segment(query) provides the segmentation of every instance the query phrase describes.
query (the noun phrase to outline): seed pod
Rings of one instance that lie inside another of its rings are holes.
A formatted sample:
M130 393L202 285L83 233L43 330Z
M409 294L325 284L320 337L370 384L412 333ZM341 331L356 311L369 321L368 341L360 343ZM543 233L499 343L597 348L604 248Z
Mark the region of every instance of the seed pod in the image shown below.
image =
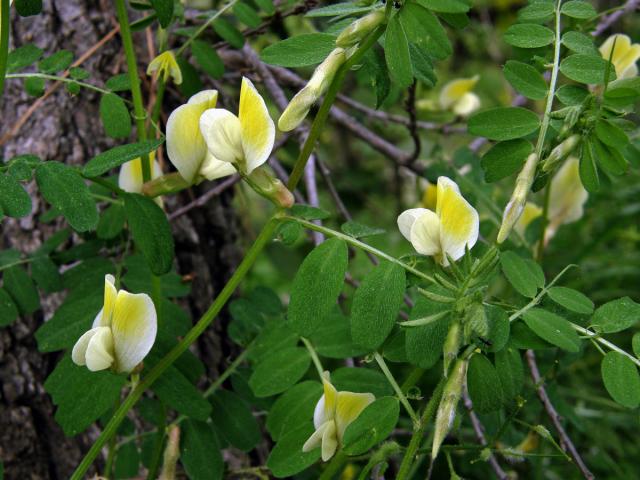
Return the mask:
M456 408L461 396L463 386L466 376L468 361L467 359L458 359L453 367L450 375L444 388L443 394L437 411L431 457L433 461L438 455L440 446L453 425L455 418Z
M384 20L385 16L384 9L378 9L359 19L352 23L340 33L336 40L336 46L344 48L348 48L357 44L368 34L372 31Z
M535 173L538 161L538 157L535 153L531 153L527 159L523 168L517 178L515 187L512 196L505 209L503 215L502 223L497 238L498 243L504 242L509 235L515 224L523 212L527 197L535 176Z

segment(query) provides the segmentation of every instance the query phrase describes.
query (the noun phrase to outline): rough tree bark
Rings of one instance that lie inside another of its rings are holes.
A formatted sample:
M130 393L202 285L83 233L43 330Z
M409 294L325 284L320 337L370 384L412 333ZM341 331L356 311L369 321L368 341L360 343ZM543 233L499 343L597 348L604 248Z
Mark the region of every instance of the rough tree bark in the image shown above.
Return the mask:
M4 463L5 479L66 479L99 431L92 429L74 438L67 438L54 420L55 407L44 390L43 383L60 358L60 353L39 354L33 334L40 324L52 315L64 295L42 296L43 311L19 320L0 331L0 458ZM72 96L62 87L46 99L13 137L5 137L35 99L26 95L19 80L7 81L4 98L0 104L0 138L4 139L0 152L5 161L18 154L33 153L45 160L56 160L79 165L114 143L106 138L98 118L99 94L84 90L77 96ZM195 320L205 310L238 261L241 250L234 245L239 227L231 204L232 188L202 208L195 209L173 222L179 273L194 275L192 302L187 305ZM44 1L44 13L33 17L12 19L12 49L32 41L48 54L62 48L72 51L77 59L115 27L113 4L109 1L73 0L58 2ZM3 219L0 237L0 249L15 248L27 253L36 249L61 224L42 226L35 219L46 208L33 193L33 213L22 220ZM99 85L112 75L122 72L125 64L119 37L115 35L81 66L92 73L91 81ZM215 378L220 362L230 352L215 332L219 326L206 333L196 347L207 368L207 376ZM137 32L136 37L142 62L148 61L144 32ZM171 210L182 200L187 201L196 193L188 192L166 203ZM180 99L167 96L165 111L177 105Z

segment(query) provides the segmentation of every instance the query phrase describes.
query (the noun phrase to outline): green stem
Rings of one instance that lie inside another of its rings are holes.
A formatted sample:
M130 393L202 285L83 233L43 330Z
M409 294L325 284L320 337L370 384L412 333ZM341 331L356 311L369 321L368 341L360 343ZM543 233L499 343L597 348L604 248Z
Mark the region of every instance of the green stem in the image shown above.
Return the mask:
M117 450L116 439L115 434L110 441L108 447L108 452L103 475L106 479L110 479L112 474L113 466ZM114 410L117 410L120 405L120 398L119 395L115 402L114 406Z
M158 427L154 441L151 460L148 470L147 476L147 480L153 480L156 478L158 470L160 466L163 451L164 441L166 430L166 410L161 401L161 403L163 421Z
M166 84L162 77L159 75L157 86L156 97L151 116L151 121L149 127L148 133L150 137L155 135L153 135L156 130L155 126L158 124L159 119L161 111L162 104L166 88Z
M238 0L231 0L228 4L224 6L213 15L201 26L190 36L187 39L180 48L176 51L176 57L180 56L193 41L198 37L218 18L229 9L235 5Z
M9 47L10 16L10 0L1 0L0 5L0 100L2 96L4 89L5 75L7 66Z
M92 463L105 444L115 433L119 425L142 395L179 356L186 351L193 342L202 334L215 318L244 278L260 254L272 237L278 224L278 219L273 217L265 226L228 282L202 317L177 345L164 357L155 366L130 393L119 408L114 414L102 433L94 443L79 465L70 480L81 480Z
M318 480L332 480L339 473L347 459L343 452L339 450L333 457L330 462L322 473L318 478Z
M62 77L54 75L45 74L41 73L14 73L12 74L7 74L6 78L14 79L19 78L40 78L45 80L49 80L72 84L70 83L76 84L81 87L98 92L102 94L113 94L113 92L82 81L75 80L71 78ZM126 102L130 102L127 99L122 99Z
M207 388L203 394L204 398L208 397L214 393L230 375L234 373L237 368L246 358L250 352L253 344L249 344L240 354L214 382Z
M383 357L378 352L374 352L374 357L385 376L393 388L400 401L411 418L413 422L415 431L420 428L420 419L399 386L388 367Z
M291 192L293 192L301 178L309 158L315 147L316 142L323 130L331 108L340 89L347 73L364 55L371 46L373 46L378 39L386 29L386 24L382 24L366 37L355 52L338 70L324 97L324 99L313 122L307 138L299 154L288 182L287 187Z
M147 138L145 124L146 112L144 107L140 85L140 80L138 74L137 63L125 0L115 0L117 15L120 26L120 31L126 58L132 96L137 133L139 141L145 141ZM145 183L151 179L151 167L148 154L146 154L141 157L143 180Z
M281 218L287 220L291 220L297 222L306 228L312 230L317 231L331 237L339 238L351 245L362 250L370 253L380 258L400 266L407 271L431 283L436 283L436 279L410 266L390 255L350 236L321 225L317 225L312 222L293 216L286 215Z
M597 342L611 350L623 355L627 357L639 367L640 367L640 360L634 356L628 353L616 345L609 341L599 336L599 334L591 331L572 322L570 322L572 327L577 331L582 334Z
M401 463L396 480L403 480L407 479L412 465L421 443L427 424L435 414L439 404L444 388L446 378L442 377L435 389L420 418L420 425L418 429L414 431Z
M301 339L308 351L310 355L315 366L321 381L322 382L324 369L323 368L319 358L313 346L307 338L301 337Z

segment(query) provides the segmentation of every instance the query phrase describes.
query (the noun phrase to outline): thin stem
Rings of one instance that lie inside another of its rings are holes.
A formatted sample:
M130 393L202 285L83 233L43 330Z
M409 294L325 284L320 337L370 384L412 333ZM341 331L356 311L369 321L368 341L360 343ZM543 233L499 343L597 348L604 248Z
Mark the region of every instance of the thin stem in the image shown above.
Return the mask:
M197 323L173 349L164 357L154 367L130 393L120 407L114 414L102 433L94 443L79 465L70 480L81 480L92 463L107 441L115 434L118 427L129 411L144 393L153 383L206 329L213 321L254 264L258 256L272 238L278 224L278 219L274 217L264 227L234 273L213 303Z
M165 423L166 425L166 410L163 403L161 401L162 415L162 424L157 429L152 452L151 462L148 469L147 480L152 480L156 478L158 470L160 466L163 451L164 441L166 430Z
M307 338L301 337L301 339L308 351L316 368L316 369L321 380L323 379L323 374L324 370L321 363L316 351L313 346Z
M355 52L338 70L325 95L324 99L312 124L310 131L297 159L287 185L288 189L293 192L302 176L307 162L315 147L316 142L322 132L332 106L341 87L347 73L364 55L369 48L374 45L387 27L384 23L367 36Z
M347 459L343 452L339 450L334 456L329 463L318 479L319 480L330 480L334 479L338 472L340 471Z
M235 5L238 0L231 0L230 2L221 8L213 15L189 37L177 51L175 56L180 56L193 41L199 36L218 18L229 9Z
M156 131L156 127L158 123L161 112L164 95L166 88L166 84L162 76L158 76L158 80L156 94L155 102L153 106L149 128L148 132L149 136L155 136L152 134Z
M628 353L616 345L609 341L603 338L597 333L591 331L572 322L570 322L572 327L577 331L582 334L597 342L611 350L623 355L627 357L639 367L640 367L640 360L634 356Z
M383 357L376 351L373 356L396 393L400 401L413 421L414 427L416 430L420 428L420 419L399 386L388 367Z
M420 426L413 434L402 461L397 475L396 480L405 480L407 479L421 442L427 425L430 420L435 414L443 392L446 378L441 378L424 410L420 419Z
M0 100L2 96L4 89L5 75L7 66L9 47L10 17L10 0L1 0L0 7Z
M390 255L350 236L321 225L317 225L312 222L294 216L284 215L282 219L295 221L308 229L320 232L328 236L342 239L347 243L366 252L368 252L380 258L400 266L409 272L431 283L436 283L434 278L410 266Z
M38 78L60 82L74 84L76 84L81 87L98 92L102 94L113 94L113 92L91 84L70 78L40 73L13 73L8 75L7 73L6 78L12 79L23 78ZM126 102L130 102L127 99L122 99Z
M116 454L118 447L116 443L116 437L115 434L110 441L108 447L108 452L103 475L106 479L110 479L112 474L113 466ZM120 404L120 397L119 395L115 402L114 406L114 410L117 410Z
M140 141L143 141L147 139L145 124L146 112L144 107L137 68L137 63L125 0L115 0L117 15L120 26L120 31L126 58L133 103L137 134ZM148 182L151 178L151 167L148 154L144 154L140 159L142 167L143 181Z

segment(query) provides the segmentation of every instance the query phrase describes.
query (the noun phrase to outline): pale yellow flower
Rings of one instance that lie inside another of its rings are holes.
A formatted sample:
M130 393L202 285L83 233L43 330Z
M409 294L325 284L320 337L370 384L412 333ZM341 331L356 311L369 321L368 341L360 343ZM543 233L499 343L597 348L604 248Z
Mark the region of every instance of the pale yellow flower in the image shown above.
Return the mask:
M611 60L615 68L617 79L634 77L638 75L638 69L636 63L640 57L640 44L632 44L629 36L622 34L613 34L600 46L600 52L603 58L607 60L611 57ZM612 55L612 48L614 50Z
M452 110L456 115L463 116L468 116L479 108L481 104L479 97L472 91L479 79L478 75L471 78L456 79L445 84L440 93L439 98L440 108L444 110Z
M410 241L418 253L430 256L434 256L436 260L446 267L449 263L447 255L456 260L464 255L466 247L472 248L478 239L479 227L479 217L477 212L462 196L456 183L447 177L442 176L438 178L435 210L420 208L409 209L402 213L397 220L398 226L403 236Z
M524 237L526 230L530 223L541 215L543 210L539 206L532 202L527 202L525 205L522 213L515 225L514 228L520 235Z
M178 85L182 83L182 74L179 66L172 51L167 50L154 58L147 67L147 75L156 75L162 78L165 83L171 75L174 83Z
M342 443L343 436L346 429L375 398L371 393L338 392L330 381L329 372L324 372L323 381L324 393L316 405L313 419L316 430L303 446L303 452L307 452L316 448L321 447L322 460L326 462L333 456Z
M118 372L130 372L144 359L151 349L155 341L157 330L157 317L154 305L150 297L145 294L132 294L124 290L117 290L114 283L116 279L111 275L105 275L104 307L98 312L93 323L92 328L79 338L72 350L72 360L78 365L82 366L86 365L89 370L96 371L111 368Z
M121 166L118 179L118 186L124 191L132 193L141 193L143 184L144 185L142 169L141 158L137 158L126 163ZM162 176L162 172L158 163L155 159L155 152L150 152L149 157L153 166L151 173L151 180Z

